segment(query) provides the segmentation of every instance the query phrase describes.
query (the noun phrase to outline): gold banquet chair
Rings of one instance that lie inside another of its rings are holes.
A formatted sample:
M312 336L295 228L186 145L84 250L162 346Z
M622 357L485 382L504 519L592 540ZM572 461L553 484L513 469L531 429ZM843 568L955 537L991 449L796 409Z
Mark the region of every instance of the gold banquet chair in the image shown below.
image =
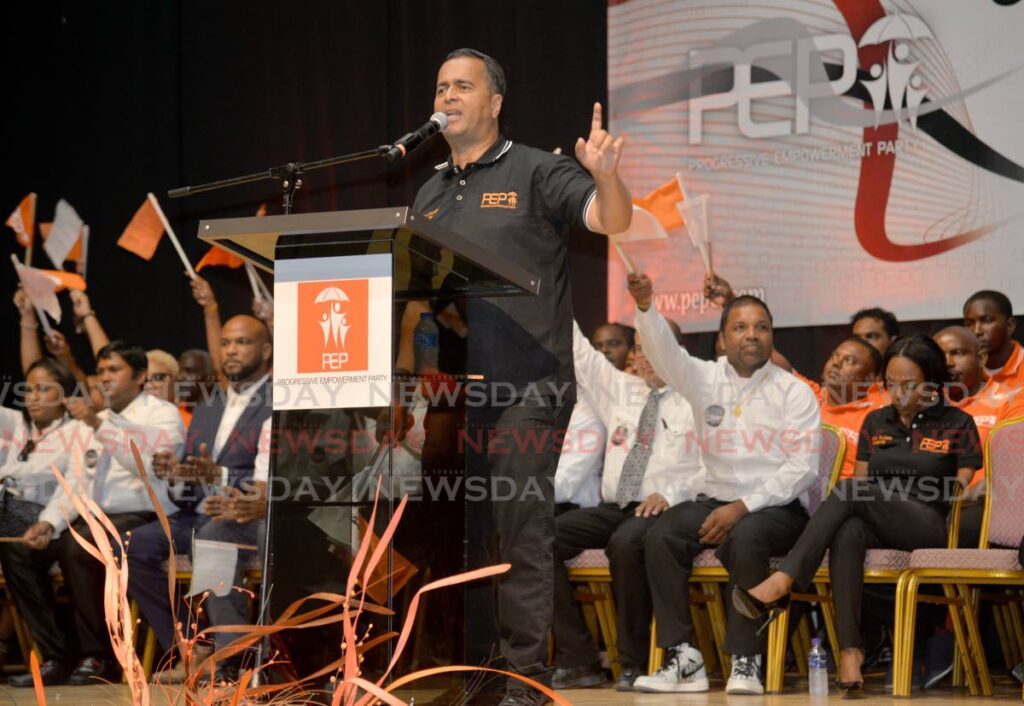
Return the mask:
M839 429L831 425L822 424L822 445L819 463L819 474L814 485L808 491L808 511L809 515L814 513L834 486L841 471L846 450L846 438ZM783 690L785 662L789 629L790 609L789 607L769 625L766 659L765 693L777 693ZM811 602L821 602L821 596L814 594L793 593L790 599ZM829 620L830 616L826 615L826 623L830 640L834 651L837 649L834 631ZM782 558L772 560L772 569L776 568ZM826 606L822 605L823 614L826 610Z
M897 596L897 619L894 640L894 696L910 696L912 682L913 646L917 601L922 600L944 603L948 606L959 653L970 694L992 695L992 686L977 620L975 586L988 585L1024 586L1024 570L1019 561L1018 553L1024 531L1024 433L1024 417L1000 422L990 434L985 446L985 509L979 548L955 548L959 516L959 503L954 507L950 549L923 549L912 552L909 569L901 580ZM920 597L918 590L921 584L942 585L944 598ZM1013 549L989 548L989 543Z
M868 549L865 554L864 567L864 583L880 585L889 584L896 586L895 610L894 623L898 628L903 609L902 601L903 579L910 569L912 553L895 549ZM835 621L831 589L828 552L814 579L814 586L825 623L826 630L834 656L838 661L839 647L835 627ZM956 546L958 526L950 526L947 536L947 547ZM896 651L896 639L894 635L894 660ZM894 690L895 696L899 694Z

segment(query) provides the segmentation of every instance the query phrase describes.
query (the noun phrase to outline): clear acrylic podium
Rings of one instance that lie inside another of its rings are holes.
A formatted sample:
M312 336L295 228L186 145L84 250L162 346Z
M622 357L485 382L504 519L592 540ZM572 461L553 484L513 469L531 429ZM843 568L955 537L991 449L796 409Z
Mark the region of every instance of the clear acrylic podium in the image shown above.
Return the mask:
M384 579L373 594L394 616L373 615L371 637L401 630L410 597L420 585L465 570L466 525L463 500L451 479L465 473L458 434L464 427L464 404L450 395L430 395L441 384L455 390L471 371L456 370L442 382L394 374L402 311L409 300L458 301L468 297L528 296L538 293L542 284L534 275L405 207L200 221L198 237L274 274L274 405L270 471L271 496L260 608L267 624L295 601L316 592L344 593L351 560L361 538L380 534L404 493L411 495L399 529L382 565ZM394 675L427 666L464 663L462 594L459 587L429 594L418 612L417 626ZM295 677L303 677L338 659L343 639L337 626L290 631L270 648L292 663ZM391 407L402 379L417 401L414 427L400 445L377 444L374 426ZM391 641L366 653L365 671L369 677L391 660ZM367 525L378 480L381 484L376 527ZM444 487L446 493L424 492L428 487ZM450 481L430 486L431 481L445 478Z

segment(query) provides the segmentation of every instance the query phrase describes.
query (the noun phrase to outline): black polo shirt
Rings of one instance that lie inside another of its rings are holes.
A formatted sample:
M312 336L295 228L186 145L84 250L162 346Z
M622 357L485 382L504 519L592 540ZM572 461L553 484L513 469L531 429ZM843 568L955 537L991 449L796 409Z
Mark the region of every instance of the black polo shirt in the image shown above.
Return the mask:
M953 480L960 468L980 468L983 464L982 450L975 422L969 414L949 405L944 401L920 412L908 427L903 424L894 405L889 405L869 413L862 424L856 455L857 461L868 461L868 475L884 486L905 488L907 493L944 511L948 506Z
M450 161L438 166L436 174L419 190L413 207L417 212L540 277L540 294L489 298L471 298L466 303L468 333L467 371L485 375L488 381L508 383L521 392L532 383L544 390L574 382L572 350L572 310L568 260L568 227L586 228L585 212L596 190L593 180L574 159L517 144L501 136L479 160L461 169Z

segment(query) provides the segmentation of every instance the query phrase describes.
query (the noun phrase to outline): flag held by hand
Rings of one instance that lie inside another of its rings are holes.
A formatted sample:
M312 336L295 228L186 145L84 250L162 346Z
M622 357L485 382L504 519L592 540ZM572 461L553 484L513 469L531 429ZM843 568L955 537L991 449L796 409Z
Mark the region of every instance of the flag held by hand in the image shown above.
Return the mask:
M136 212L117 242L118 246L130 252L147 261L151 260L164 233L164 225L151 200L147 198Z
M241 267L245 261L231 253L214 245L203 257L195 267L197 272L208 266L222 266L234 269Z
M14 231L18 242L23 247L28 247L34 235L37 197L36 193L28 193L6 220L6 225Z

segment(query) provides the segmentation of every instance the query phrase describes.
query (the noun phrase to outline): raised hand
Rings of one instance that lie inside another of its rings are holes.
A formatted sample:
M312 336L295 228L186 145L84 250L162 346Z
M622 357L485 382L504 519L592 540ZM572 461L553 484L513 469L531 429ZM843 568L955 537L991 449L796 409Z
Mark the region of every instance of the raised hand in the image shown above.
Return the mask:
M704 280L704 297L716 305L723 306L736 297L735 294L729 282L716 274L706 274Z
M646 311L651 305L653 294L653 285L648 275L632 273L627 276L628 289L638 308L642 311Z
M595 179L616 174L624 143L626 138L623 136L616 139L602 127L602 109L600 103L595 103L590 134L586 141L583 137L578 138L575 147L576 157L581 164Z
M49 354L55 358L61 360L65 360L71 357L70 348L65 337L61 332L54 330L52 334L44 338L46 348Z
M73 308L73 312L76 318L81 319L93 313L88 295L84 292L79 290L71 290L69 293Z
M205 310L216 308L218 304L212 288L207 280L197 275L192 279L190 284L195 301Z
M21 316L23 322L27 321L31 323L35 322L35 311L32 302L20 283L14 294L13 301Z

